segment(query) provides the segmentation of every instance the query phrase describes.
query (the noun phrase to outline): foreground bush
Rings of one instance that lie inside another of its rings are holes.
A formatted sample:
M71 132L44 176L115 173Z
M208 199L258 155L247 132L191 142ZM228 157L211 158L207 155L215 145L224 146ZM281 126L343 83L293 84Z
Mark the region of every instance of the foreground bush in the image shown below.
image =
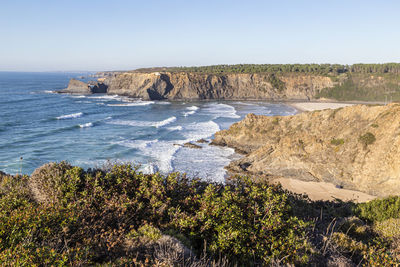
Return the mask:
M393 197L389 197L382 199L378 199L365 203L359 204L356 211L359 217L366 219L372 222L386 220L392 218L400 218L400 197L396 196L391 196Z
M392 241L384 236L380 238L375 230L383 227L372 227L359 219L351 219L335 227L332 222L350 214L355 210L365 218L370 204L362 204L354 209L354 204L337 202L313 202L303 196L295 195L285 191L279 186L266 183L256 183L247 178L237 177L225 185L188 178L178 173L145 175L130 165L116 165L107 170L86 170L62 162L47 164L36 170L31 176L11 176L0 173L0 265L22 266L71 265L77 266L103 264L107 265L182 266L259 266L274 264L303 264L326 265L333 259L343 257L356 264L374 265L380 261L387 266L398 263ZM397 207L395 201L390 203L391 210Z
M175 173L165 176L158 174L146 175L129 165L115 165L109 171L97 170L84 170L62 162L47 164L35 171L31 177L9 177L3 181L2 188L9 188L1 195L0 206L5 208L0 212L0 263L5 264L28 265L48 263L81 265L119 261L124 262L141 261L155 264L155 260L148 252L151 244L153 250L157 240L167 233L178 238L197 255L205 252L210 257L218 258L222 254L233 262L245 264L250 261L254 264L264 264L272 262L279 262L305 263L308 258L310 245L306 237L307 224L292 215L287 199L287 194L278 186L251 182L249 179L239 178L229 185L207 183Z

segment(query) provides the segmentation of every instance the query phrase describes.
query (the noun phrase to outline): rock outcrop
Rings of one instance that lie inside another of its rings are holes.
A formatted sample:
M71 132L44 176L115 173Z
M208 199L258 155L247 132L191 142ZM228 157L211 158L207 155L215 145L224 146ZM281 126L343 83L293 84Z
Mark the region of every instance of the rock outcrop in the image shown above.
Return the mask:
M288 74L276 75L268 73L256 73L252 74L244 73L229 73L221 75L184 72L153 72L149 73L137 72L127 72L125 73L119 73L105 77L105 82L108 86L108 93L129 96L146 100L159 100L163 99L176 100L181 100L190 99L194 100L217 99L228 99L232 100L245 99L285 100L289 99L296 100L308 100L314 98L317 93L326 88L335 86L333 81L328 77L309 74Z
M86 83L82 81L74 79L70 79L69 83L67 88L59 91L57 92L62 93L83 94L103 93L107 93L107 87L104 83L91 81L91 82Z
M354 189L378 196L400 195L400 104L392 104L385 106L372 106L360 105L333 110L327 110L301 113L297 115L284 117L277 116L271 117L248 114L245 119L232 125L229 129L215 133L214 144L233 147L246 155L242 159L232 162L227 168L235 172L243 172L258 175L267 175L288 177L311 181L322 181L331 182L349 189Z

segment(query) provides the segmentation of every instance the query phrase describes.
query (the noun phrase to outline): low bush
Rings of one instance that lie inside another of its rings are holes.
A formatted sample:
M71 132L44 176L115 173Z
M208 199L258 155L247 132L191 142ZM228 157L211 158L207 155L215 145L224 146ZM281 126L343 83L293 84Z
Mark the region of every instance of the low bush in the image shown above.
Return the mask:
M375 136L372 133L368 132L366 134L362 135L359 137L359 141L365 146L363 147L366 147L371 144L373 144L376 140Z
M333 138L330 143L333 145L338 146L344 144L344 139L337 139Z
M365 219L372 222L378 222L393 218L400 218L400 196L393 196L382 199L378 199L363 203L358 204L355 210L355 212L360 218Z
M330 227L326 223L333 219L358 214L363 218L374 221L394 216L399 207L395 199L387 200L381 206L373 202L359 205L354 209L355 203L311 201L306 197L284 191L280 186L261 182L257 183L247 177L235 177L224 184L215 183L192 179L178 173L145 175L129 164L112 166L109 170L84 170L63 162L47 164L35 171L31 176L12 176L0 174L0 265L44 266L49 265L91 265L196 266L260 266L272 264L326 264L325 256L333 257L334 253L327 253L325 248L321 247L321 239ZM388 259L393 260L388 244L370 240L378 240L363 221L353 229L344 226L340 229L332 228L334 232L342 233L347 236L337 234L337 246L341 246L343 252L357 264L353 252L371 262ZM369 214L370 209L376 209L375 204L382 210L391 210L387 216ZM365 246L375 249L375 254L365 250Z
M109 171L97 170L84 170L62 162L48 164L35 171L31 177L16 177L2 178L1 183L0 206L5 208L0 211L0 258L3 263L9 262L20 263L24 262L28 265L41 264L48 261L61 265L66 264L73 265L102 263L141 258L149 260L149 256L132 255L132 247L126 247L127 240L144 237L154 241L162 236L162 233L175 233L199 255L205 252L210 256L218 258L221 253L233 261L242 264L250 262L263 264L275 261L298 263L307 261L310 246L306 236L307 223L292 215L287 194L280 187L263 183L254 183L245 178L238 178L228 185L204 182L196 179L189 179L184 175L175 172L165 176L159 174L145 175L130 165L115 165ZM142 253L138 248L135 253Z

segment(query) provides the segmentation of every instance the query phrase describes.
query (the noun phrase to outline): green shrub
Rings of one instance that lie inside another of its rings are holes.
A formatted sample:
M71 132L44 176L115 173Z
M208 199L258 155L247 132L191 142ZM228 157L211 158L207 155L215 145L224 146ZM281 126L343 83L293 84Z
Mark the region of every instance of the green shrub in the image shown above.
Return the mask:
M376 199L365 203L361 203L356 206L355 212L359 218L365 219L372 222L383 221L392 218L400 218L400 197L396 196L386 198L382 199Z
M359 140L365 147L369 145L374 143L376 140L375 136L372 133L368 132L366 133L365 134L360 136L359 139Z
M291 211L287 197L280 187L266 184L256 184L245 178L238 178L234 183L226 186L209 185L203 195L197 197L196 201L199 208L190 212L176 212L177 221L175 223L178 228L189 236L198 249L203 249L203 242L207 239L207 248L210 253L217 255L221 253L244 264L255 259L266 264L280 259L284 262L307 262L309 245L306 236L307 223L306 223L291 215Z
M379 221L374 224L374 229L385 237L388 238L400 238L400 218L391 218L383 221Z
M286 86L284 82L282 81L277 77L273 74L272 74L268 76L268 82L276 89L280 92L284 91L286 88Z
M28 266L65 265L134 264L151 266L157 264L154 254L157 239L164 233L175 236L196 253L208 256L211 263L223 255L229 263L241 265L296 264L308 264L314 252L318 252L318 245L311 243L315 238L313 229L315 218L323 217L330 220L335 217L351 216L353 203L312 202L308 199L285 191L279 186L266 183L256 183L247 178L236 177L224 184L214 183L189 178L179 173L145 175L130 165L115 165L107 170L84 170L62 162L46 165L36 170L32 176L9 176L0 173L0 265L23 265ZM352 239L382 251L376 254L376 259L371 256L368 260L382 260L388 252L387 247L381 246L376 242L366 243L361 237L368 234L367 226L346 230ZM382 212L392 211L389 217L399 211L397 200L381 206ZM377 210L375 206L368 208L360 205L355 210L363 216L372 216L369 209Z
M160 230L157 228L153 226L146 224L144 224L137 229L139 230L131 230L127 236L129 238L137 238L144 237L152 241L156 241L161 238L162 234Z

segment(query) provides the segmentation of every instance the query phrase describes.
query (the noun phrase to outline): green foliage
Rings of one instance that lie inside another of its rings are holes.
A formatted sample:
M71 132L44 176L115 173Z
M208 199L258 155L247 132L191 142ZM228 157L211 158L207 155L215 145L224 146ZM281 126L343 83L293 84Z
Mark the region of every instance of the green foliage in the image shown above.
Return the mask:
M392 218L400 218L400 197L396 196L386 198L382 199L376 199L365 203L361 203L356 206L355 212L360 218L368 220L372 222L378 222L386 220Z
M18 264L37 265L45 263L75 265L115 262L122 257L126 260L136 258L138 253L145 253L126 246L128 240L144 238L155 241L165 232L181 234L182 238L200 253L204 251L218 257L219 253L224 253L236 262L254 261L260 263L282 258L287 262L304 262L308 256L308 244L305 231L307 224L291 215L286 194L278 187L265 184L255 184L246 179L239 179L228 186L204 182L175 173L164 176L159 174L145 175L130 165L115 165L109 170L90 170L86 171L63 162L46 165L36 171L32 177L2 177L0 191L0 261ZM40 189L36 186L41 184L41 192L31 195L29 188Z
M268 78L269 83L280 92L284 91L286 88L285 83L279 79L279 78L275 76L277 75L271 74Z
M0 173L0 265L34 266L67 265L79 266L108 264L113 265L127 265L131 264L151 266L161 263L155 256L156 241L167 239L162 235L173 235L199 256L203 253L212 259L218 259L222 254L232 264L256 266L272 264L310 264L313 257L319 253L318 233L327 231L323 223L315 224L315 217L331 221L332 218L351 216L353 211L365 219L385 218L399 215L399 199L383 201L386 205L366 203L353 208L354 203L329 202L312 202L308 198L284 191L279 185L252 182L249 178L235 177L226 184L212 183L186 177L178 173L145 175L130 165L115 165L107 170L84 170L62 162L42 166L30 176L10 176ZM379 243L367 225L361 224L355 226L343 227L341 231L358 244L363 248L357 253L370 262L392 259L386 242ZM344 252L350 255L357 249L342 245ZM379 216L370 211L378 212L380 208ZM162 266L174 265L168 262ZM370 253L370 248L378 253ZM366 252L365 245L369 247Z
M138 238L143 237L147 238L152 241L156 241L161 238L162 234L160 230L157 228L148 224L145 224L141 226L136 230L134 229L129 232L127 236L129 238Z
M334 138L329 142L333 145L338 146L344 144L344 139L339 138L339 139Z
M392 73L378 73L375 76L368 73L360 72L349 72L345 74L342 74L334 86L329 88L325 88L316 95L317 98L328 98L343 101L359 100L364 101L389 101L391 100L396 101L400 100L400 88L399 83L400 79L398 74Z
M387 243L379 239L371 239L370 242L366 243L357 240L353 238L348 234L341 232L335 232L332 236L332 243L336 246L338 251L343 254L346 254L352 257L356 262L363 263L363 266L397 266L399 262L394 255L389 252Z
M374 124L371 125L371 127L376 128L380 127L379 126L379 125L374 123Z
M207 239L207 249L214 254L221 253L240 262L245 263L256 259L262 263L270 263L276 260L283 260L280 262L307 262L309 245L306 236L306 228L308 224L291 215L291 210L286 195L280 187L266 184L257 184L246 178L238 178L234 183L226 186L209 185L202 196L196 198L198 209L188 212L177 212L176 226L193 239L196 248L201 249L202 241Z
M368 132L366 133L365 134L360 136L359 139L359 140L365 147L369 145L374 143L376 140L375 136L372 133Z
M329 64L247 64L225 65L200 66L198 67L168 67L148 68L138 69L134 71L141 72L167 71L172 72L184 72L203 73L212 74L235 73L308 73L324 75L336 75L342 73L392 73L396 74L400 73L400 63L387 63L385 64L357 64L351 65Z
M374 229L385 237L388 238L400 238L400 218L392 218L385 220L381 221L377 221L374 225Z

